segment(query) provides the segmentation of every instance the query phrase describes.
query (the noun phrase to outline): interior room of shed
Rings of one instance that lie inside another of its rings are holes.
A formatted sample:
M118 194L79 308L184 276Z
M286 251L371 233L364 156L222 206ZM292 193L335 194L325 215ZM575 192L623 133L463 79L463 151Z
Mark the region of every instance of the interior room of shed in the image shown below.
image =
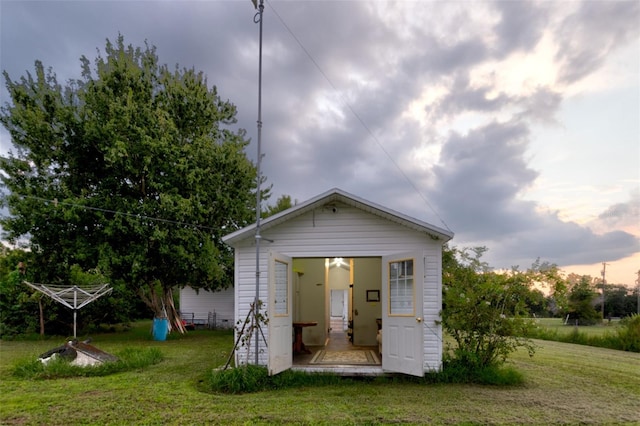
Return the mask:
M294 275L293 280L293 305L293 323L310 323L317 322L317 326L303 327L303 342L309 346L324 346L332 336L338 336L338 333L331 333L331 328L341 327L345 337L351 343L358 346L376 346L381 310L381 257L333 257L329 258L293 258Z

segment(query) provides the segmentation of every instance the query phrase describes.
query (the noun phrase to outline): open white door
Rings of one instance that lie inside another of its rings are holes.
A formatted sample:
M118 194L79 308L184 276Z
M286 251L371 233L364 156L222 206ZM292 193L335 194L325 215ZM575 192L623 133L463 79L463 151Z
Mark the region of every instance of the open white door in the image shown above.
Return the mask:
M276 374L292 367L293 356L292 351L292 263L291 258L275 252L269 252L268 313L269 318L268 329L268 368L270 376Z
M344 310L344 290L338 290L330 289L330 317L343 317Z
M411 252L382 257L382 366L384 371L403 373L416 376L424 376L423 359L424 346L423 327L423 305L422 301L424 278L424 265L422 253L415 253Z

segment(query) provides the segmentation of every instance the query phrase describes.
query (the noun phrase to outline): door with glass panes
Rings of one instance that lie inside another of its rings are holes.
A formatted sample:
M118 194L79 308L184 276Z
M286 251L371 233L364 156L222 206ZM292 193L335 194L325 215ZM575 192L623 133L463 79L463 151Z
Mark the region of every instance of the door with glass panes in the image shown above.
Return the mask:
M292 367L293 360L292 343L292 258L275 252L269 252L268 305L268 366L269 374L273 375Z
M424 372L423 365L424 340L423 331L423 305L422 301L424 278L424 265L422 253L415 253L411 252L382 257L382 366L384 371L397 372L418 376L423 376Z

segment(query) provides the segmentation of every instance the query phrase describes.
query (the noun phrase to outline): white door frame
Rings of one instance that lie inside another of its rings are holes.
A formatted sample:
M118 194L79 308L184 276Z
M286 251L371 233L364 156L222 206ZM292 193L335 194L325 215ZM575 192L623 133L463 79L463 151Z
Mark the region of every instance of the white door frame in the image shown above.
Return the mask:
M423 362L424 356L423 311L423 290L425 278L424 254L421 252L397 253L396 255L382 256L382 367L384 371L401 373L417 376L424 376ZM412 269L409 273L403 272L404 276L400 275L390 276L390 266L408 265L411 261Z
M268 367L269 375L274 375L291 368L293 364L292 319L292 283L293 271L291 258L270 250L268 269L268 316L269 320L268 327Z

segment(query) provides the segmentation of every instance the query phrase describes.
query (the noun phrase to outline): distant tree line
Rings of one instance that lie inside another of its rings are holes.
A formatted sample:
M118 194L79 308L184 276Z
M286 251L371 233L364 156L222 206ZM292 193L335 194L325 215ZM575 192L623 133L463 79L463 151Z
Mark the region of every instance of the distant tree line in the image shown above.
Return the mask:
M556 266L550 266L545 274L540 275L547 278L538 284L547 291L547 295L539 290L531 290L537 293L532 299L530 306L531 313L539 316L568 318L573 325L591 325L614 318L621 318L630 316L638 312L638 287L632 288L622 284L604 284L604 318L602 307L602 281L598 278L594 278L588 275L582 275L571 273L565 276Z

